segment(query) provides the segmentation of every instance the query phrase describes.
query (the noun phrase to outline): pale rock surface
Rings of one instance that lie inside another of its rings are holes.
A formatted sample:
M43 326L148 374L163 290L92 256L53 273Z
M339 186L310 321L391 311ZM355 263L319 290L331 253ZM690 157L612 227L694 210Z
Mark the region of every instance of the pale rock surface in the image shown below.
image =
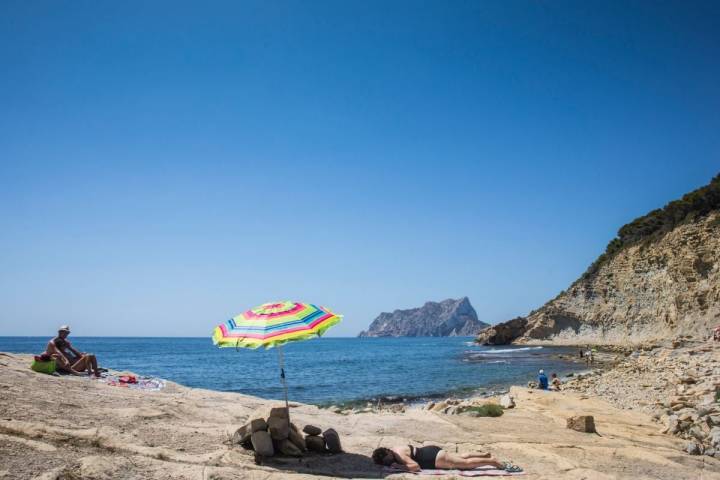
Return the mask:
M402 413L369 413L340 415L314 406L293 404L290 418L299 425L332 425L342 438L344 454L307 454L303 458L271 457L256 464L253 452L227 442L238 427L249 422L257 410L277 403L243 395L188 388L169 382L161 392L145 392L109 386L86 378L53 377L29 371L30 356L0 355L0 471L5 478L21 480L39 478L107 478L248 480L359 478L418 479L411 475L388 475L369 458L374 448L379 446L436 444L452 452L489 451L500 459L509 459L526 469L528 479L539 480L661 479L666 480L720 480L720 461L707 455L693 456L683 452L687 440L659 433L659 425L643 412L622 410L600 399L571 392L542 392L514 386L510 393L518 405L497 418L478 418L440 414L414 407ZM593 415L600 435L581 434L565 428L566 418L573 415ZM451 476L432 477L449 480Z

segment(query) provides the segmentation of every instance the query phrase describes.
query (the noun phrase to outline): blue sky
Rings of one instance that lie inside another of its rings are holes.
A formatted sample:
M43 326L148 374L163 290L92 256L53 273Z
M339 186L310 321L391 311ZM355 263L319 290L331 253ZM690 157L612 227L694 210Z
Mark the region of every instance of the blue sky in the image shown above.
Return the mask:
M0 10L0 335L51 335L60 323L71 323L76 335L207 336L215 324L263 301L288 298L326 304L346 316L333 335L355 335L382 311L418 306L427 301L468 295L482 320L493 323L528 313L568 286L601 252L622 224L708 182L720 169L720 5L716 2L374 2L112 2L3 1Z

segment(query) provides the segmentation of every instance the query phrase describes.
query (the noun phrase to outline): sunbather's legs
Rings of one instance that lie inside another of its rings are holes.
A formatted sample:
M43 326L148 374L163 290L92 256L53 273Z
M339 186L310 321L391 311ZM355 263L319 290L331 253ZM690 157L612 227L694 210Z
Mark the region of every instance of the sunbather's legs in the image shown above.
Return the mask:
M73 369L81 372L86 370L88 374L93 373L97 376L99 376L99 373L97 369L97 362L94 355L82 355L80 359L72 366Z
M491 457L491 453L489 452L467 452L459 454L459 456L466 459L473 458L487 458Z
M51 357L56 360L56 365L57 369L74 375L82 375L82 373L75 370L64 356L60 354L52 354Z
M465 458L460 454L453 454L443 450L438 453L436 460L436 467L442 469L451 469L468 470L483 466L492 466L498 468L503 468L503 464L493 457L484 458L476 457Z
M88 361L87 357L83 355L73 364L72 363L72 368L77 371L82 372L86 371L88 368Z
M100 375L98 367L97 360L94 354L88 354L89 362L90 360L90 365L92 369L95 376L99 378Z

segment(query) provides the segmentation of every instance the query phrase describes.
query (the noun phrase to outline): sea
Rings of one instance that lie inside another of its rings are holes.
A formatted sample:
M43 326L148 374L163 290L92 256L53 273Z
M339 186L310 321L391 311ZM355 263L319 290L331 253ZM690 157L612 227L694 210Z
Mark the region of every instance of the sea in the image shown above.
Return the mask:
M388 402L403 401L410 403L440 398L495 394L505 391L510 385L524 384L536 378L539 368L563 376L583 369L583 365L557 356L573 357L578 351L567 347L518 346L487 347L475 344L470 337L342 338L323 337L307 341L290 343L282 346L289 400L324 406L356 406L380 400ZM95 353L102 367L162 378L187 386L222 391L235 392L270 399L283 399L277 349L253 350L215 347L209 338L101 337L73 337L71 341L77 350ZM16 353L42 353L50 337L0 337L0 351Z

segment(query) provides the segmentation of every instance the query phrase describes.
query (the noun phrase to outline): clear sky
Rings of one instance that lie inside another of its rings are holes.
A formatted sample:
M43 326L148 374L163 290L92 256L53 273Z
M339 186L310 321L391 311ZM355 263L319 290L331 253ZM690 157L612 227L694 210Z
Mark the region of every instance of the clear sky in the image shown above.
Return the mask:
M482 320L492 323L528 313L565 288L589 266L622 224L708 182L720 169L720 2L434 1L388 1L128 2L3 0L0 11L0 335L52 335L59 324L70 323L75 335L208 336L214 325L258 303L285 298L324 304L346 316L331 334L355 335L382 311L418 306L427 301L468 295Z

